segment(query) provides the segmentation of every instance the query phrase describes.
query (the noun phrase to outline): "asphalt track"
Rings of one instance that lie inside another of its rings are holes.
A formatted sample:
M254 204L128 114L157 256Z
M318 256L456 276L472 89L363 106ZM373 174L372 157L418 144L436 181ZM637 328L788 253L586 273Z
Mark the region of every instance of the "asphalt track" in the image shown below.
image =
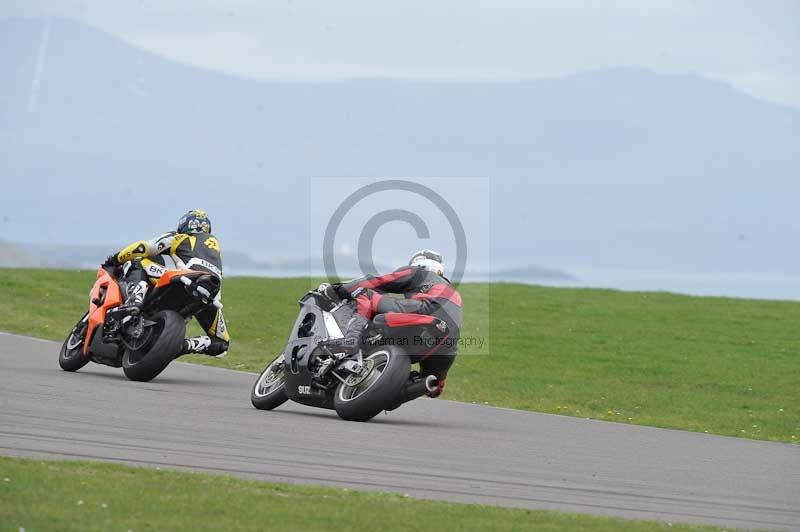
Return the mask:
M256 411L249 403L249 389L255 377L251 374L176 362L152 383L129 382L119 370L91 364L74 374L59 370L56 343L0 333L0 455L89 459L221 473L261 479L404 492L413 497L684 522L707 523L748 528L800 529L800 446L586 420L423 398L367 423L344 423L334 413L288 403L274 412Z

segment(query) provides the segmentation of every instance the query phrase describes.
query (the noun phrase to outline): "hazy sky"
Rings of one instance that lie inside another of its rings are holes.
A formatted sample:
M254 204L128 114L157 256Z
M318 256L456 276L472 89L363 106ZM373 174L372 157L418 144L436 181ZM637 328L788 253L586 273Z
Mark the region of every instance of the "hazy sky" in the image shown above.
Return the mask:
M800 1L673 0L665 1L622 0L537 2L522 0L405 0L401 2L377 2L342 0L52 0L4 0L0 6L0 16L53 14L79 19L162 55L193 64L255 78L288 79L332 79L370 77L461 79L511 79L553 77L591 69L622 65L647 67L660 72L691 72L726 81L760 98L800 107Z

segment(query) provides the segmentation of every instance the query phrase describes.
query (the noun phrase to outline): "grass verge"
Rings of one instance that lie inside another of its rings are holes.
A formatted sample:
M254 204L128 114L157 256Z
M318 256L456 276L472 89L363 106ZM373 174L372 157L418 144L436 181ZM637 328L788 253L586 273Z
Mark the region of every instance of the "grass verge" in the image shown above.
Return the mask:
M219 530L323 531L380 529L384 532L438 530L486 531L494 530L583 531L591 532L620 531L694 531L720 529L549 512L518 510L484 506L415 500L399 495L328 488L308 487L243 480L230 477L86 462L54 462L0 457L0 530L17 531L55 530L74 531Z
M799 303L681 296L663 293L639 293L586 289L562 289L506 284L466 284L461 287L465 308L464 335L481 336L487 317L477 315L475 301L489 297L491 354L479 356L474 346L463 349L449 377L445 398L560 414L768 440L796 442L800 439L800 393L796 376L800 374L800 336L796 333L800 315ZM282 348L297 312L296 300L318 281L306 279L230 278L224 282L225 315L234 341L228 357L220 361L206 357L188 357L191 361L256 372ZM61 341L84 311L95 272L79 271L0 269L0 330Z

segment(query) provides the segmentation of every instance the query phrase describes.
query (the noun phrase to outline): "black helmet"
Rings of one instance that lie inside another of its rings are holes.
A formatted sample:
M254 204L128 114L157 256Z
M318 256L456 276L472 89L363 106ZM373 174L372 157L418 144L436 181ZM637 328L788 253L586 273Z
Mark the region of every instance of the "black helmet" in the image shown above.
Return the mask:
M193 209L184 214L179 220L176 233L191 234L203 232L206 233L211 233L211 223L209 218L205 211Z

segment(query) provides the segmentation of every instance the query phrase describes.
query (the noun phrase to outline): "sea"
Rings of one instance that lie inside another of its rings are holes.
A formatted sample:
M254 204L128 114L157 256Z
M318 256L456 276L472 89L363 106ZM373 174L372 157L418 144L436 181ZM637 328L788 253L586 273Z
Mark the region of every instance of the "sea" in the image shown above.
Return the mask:
M541 278L518 276L505 278L496 276L489 278L485 275L468 275L464 277L465 282L475 281L508 282L558 287L574 287L603 288L627 291L657 291L699 296L711 296L756 299L781 300L800 300L800 274L796 275L774 274L700 273L626 269L594 269L576 268L567 270L572 278L568 279L551 277ZM325 278L324 271L303 271L284 269L244 270L226 269L225 276L290 277L306 277Z

